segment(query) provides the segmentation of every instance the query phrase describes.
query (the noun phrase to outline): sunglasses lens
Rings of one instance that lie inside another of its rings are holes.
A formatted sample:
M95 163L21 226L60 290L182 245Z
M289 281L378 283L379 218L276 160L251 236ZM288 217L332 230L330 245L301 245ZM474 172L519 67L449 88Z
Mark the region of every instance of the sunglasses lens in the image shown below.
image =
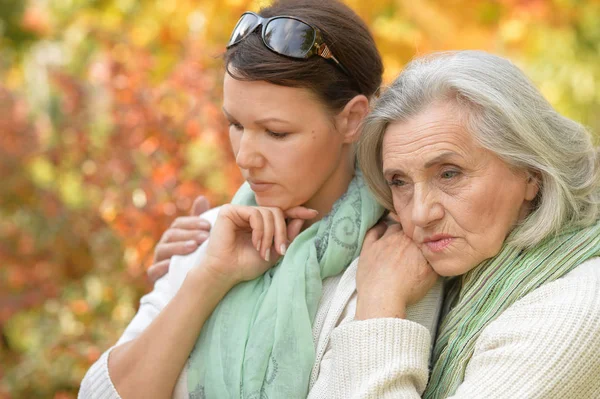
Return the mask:
M312 47L315 39L315 32L312 27L300 21L289 18L276 18L269 22L265 29L264 41L273 50L278 53L288 56L298 58L304 58Z
M232 33L231 37L227 46L233 45L246 36L256 28L258 21L257 15L251 14L244 14L240 19L237 24Z

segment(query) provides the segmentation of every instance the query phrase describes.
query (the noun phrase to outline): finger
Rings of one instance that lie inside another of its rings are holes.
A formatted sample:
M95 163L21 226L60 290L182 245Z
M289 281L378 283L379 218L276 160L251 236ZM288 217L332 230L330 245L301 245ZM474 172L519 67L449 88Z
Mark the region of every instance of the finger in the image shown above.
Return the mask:
M368 245L378 240L383 236L387 229L387 225L385 223L381 222L379 223L378 223L374 226L366 233L364 241L363 246Z
M248 207L246 217L248 218L248 222L252 231L252 242L255 249L261 254L262 240L264 229L264 222L261 214L259 210L255 208Z
M269 251L270 252L269 257L270 260L277 260L281 256L278 251L276 251L274 246L270 248ZM274 261L273 263L275 263Z
M181 229L171 228L163 235L162 243L183 242L191 240L195 240L199 244L205 241L208 237L209 233L203 230L185 230Z
M190 240L183 242L167 243L159 244L156 248L154 261L159 262L163 260L168 259L175 255L185 255L193 252L200 245L194 240Z
M261 255L265 261L270 262L270 250L272 246L275 230L275 223L273 214L267 209L259 208L260 213L263 218L264 228L262 239Z
M299 234L304 224L305 220L301 219L293 219L288 221L287 226L287 233L288 241L290 242L294 240Z
M274 235L274 248L279 255L285 255L288 243L287 240L287 227L284 215L280 208L269 208L273 216L275 230Z
M313 209L308 208L300 206L291 208L284 212L285 217L289 218L298 219L302 219L307 220L312 219L318 216L319 212Z
M210 231L211 225L206 219L200 218L196 216L186 216L184 217L179 217L172 223L171 228L175 228L191 230L203 230Z
M401 234L404 235L401 225L396 223L393 223L389 225L386 223L387 228L384 233L383 236L389 236Z
M200 195L194 200L191 211L191 215L194 216L198 216L207 211L210 209L210 204L208 200L205 196Z
M170 259L167 259L150 266L147 271L147 275L150 282L155 283L159 278L163 276L168 272L170 263Z

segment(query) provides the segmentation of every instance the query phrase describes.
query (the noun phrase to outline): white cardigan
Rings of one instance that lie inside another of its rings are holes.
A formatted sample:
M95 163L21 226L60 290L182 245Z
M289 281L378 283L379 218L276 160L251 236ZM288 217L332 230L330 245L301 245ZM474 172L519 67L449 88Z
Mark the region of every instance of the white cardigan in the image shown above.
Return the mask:
M542 399L600 399L600 257L595 257L583 263L562 278L538 288L511 306L485 328L475 343L475 351L466 368L464 380L451 399L537 398ZM342 325L333 331L330 340L333 369L323 398L381 398L385 399L420 398L428 378L427 359L429 355L428 348L419 338L419 331L410 327L410 323L398 323L390 318L372 321L356 321Z
M342 274L328 278L323 283L323 292L313 327L313 335L316 351L316 359L311 373L308 399L330 398L329 388L336 378L335 362L330 338L334 329L353 321L355 313L357 296L355 282L358 258ZM92 366L81 383L79 398L120 399L108 373L108 358L112 348L138 337L173 297L181 286L189 270L198 264L206 249L206 242L192 254L184 257L179 256L173 257L169 272L155 283L153 291L142 297L138 311L115 346L106 351ZM432 346L442 301L442 283L438 282L423 300L407 309L407 319L390 319L361 321L361 325L382 336L397 337L409 331L414 340L411 344L424 348L427 354L422 360L426 379L429 353ZM184 367L175 387L173 398L188 398L186 366ZM217 219L218 207L200 216L213 223ZM347 336L346 340L352 340L353 336Z

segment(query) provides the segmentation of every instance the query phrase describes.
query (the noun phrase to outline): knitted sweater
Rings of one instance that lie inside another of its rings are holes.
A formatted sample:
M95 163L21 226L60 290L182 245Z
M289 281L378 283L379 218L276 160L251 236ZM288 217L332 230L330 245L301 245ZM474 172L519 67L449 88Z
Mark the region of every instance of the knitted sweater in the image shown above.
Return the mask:
M476 342L475 351L467 366L464 379L452 399L495 398L550 398L573 399L600 398L600 256L586 261L562 278L538 288L510 307L484 329ZM342 325L334 330L330 340L333 369L323 398L419 398L427 382L430 347L420 336L427 333L426 329L401 320L380 319L367 321L356 321Z
M323 283L323 292L313 326L313 339L315 343L316 359L311 374L308 398L314 399L330 397L328 391L331 383L335 378L330 338L333 330L354 320L357 298L355 282L358 258L342 274L325 279ZM206 249L206 242L191 255L184 257L173 257L169 272L155 283L153 291L143 297L140 302L140 308L115 346L107 350L92 366L81 383L79 398L116 399L120 397L111 380L108 369L108 358L112 349L139 336L174 296L191 268L199 262ZM442 301L442 283L438 282L423 300L407 309L407 320L399 320L389 319L389 324L382 325L379 319L360 323L373 326L373 331L377 331L381 334L391 334L408 329L418 340L418 345L427 347L428 352L432 346ZM188 398L186 367L180 375L173 393L173 398ZM201 215L213 224L218 212L218 208Z

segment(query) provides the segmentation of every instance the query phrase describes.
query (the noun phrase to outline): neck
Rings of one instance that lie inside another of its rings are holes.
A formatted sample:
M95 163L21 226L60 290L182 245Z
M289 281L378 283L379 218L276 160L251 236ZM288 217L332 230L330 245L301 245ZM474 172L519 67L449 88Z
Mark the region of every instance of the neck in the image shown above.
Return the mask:
M306 222L302 229L306 229L330 212L335 202L346 192L351 181L354 176L354 157L348 157L352 159L346 162L341 162L340 166L333 172L319 190L304 206L318 211L319 215L315 218Z

